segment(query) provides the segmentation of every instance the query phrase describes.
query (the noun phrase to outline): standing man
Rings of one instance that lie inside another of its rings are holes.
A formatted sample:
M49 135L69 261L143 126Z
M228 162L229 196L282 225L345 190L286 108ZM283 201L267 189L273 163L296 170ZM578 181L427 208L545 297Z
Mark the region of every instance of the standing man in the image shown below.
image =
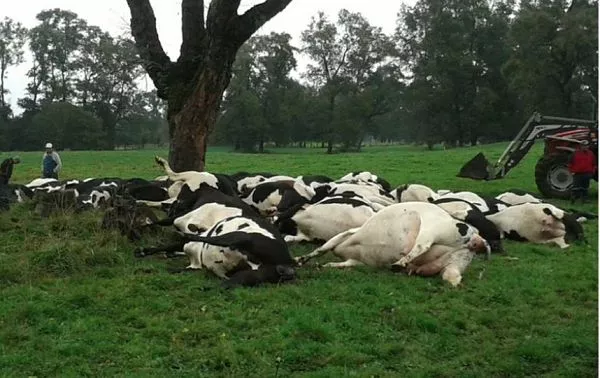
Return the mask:
M51 178L58 179L58 174L62 167L62 163L59 154L53 150L53 146L52 143L46 143L45 148L46 150L42 158L42 178Z
M4 160L0 165L0 185L6 185L8 184L13 172L13 166L20 163L20 158L17 156L15 156Z
M571 191L571 203L574 203L577 199L581 199L583 203L587 200L590 181L596 171L596 155L589 149L589 140L582 140L579 144L571 159L569 166L569 170L573 175L573 185Z

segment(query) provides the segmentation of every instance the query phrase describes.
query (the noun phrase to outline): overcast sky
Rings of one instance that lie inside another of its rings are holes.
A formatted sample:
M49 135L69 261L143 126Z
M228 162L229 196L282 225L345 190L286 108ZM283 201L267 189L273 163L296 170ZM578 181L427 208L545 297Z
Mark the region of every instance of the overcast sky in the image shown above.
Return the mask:
M313 16L319 11L325 12L331 20L335 20L340 9L344 8L354 12L360 12L374 25L381 27L386 34L394 31L397 14L402 3L414 4L416 0L294 0L287 8L268 22L259 31L260 35L272 31L289 33L293 36L292 44L299 46L300 32L305 29ZM80 0L1 0L10 3L10 7L3 6L0 11L0 18L7 16L29 28L37 25L36 14L45 9L58 8L69 10L77 13L79 17L86 20L89 24L96 25L115 36L127 31L130 15L126 0L104 0L100 1ZM180 0L151 0L157 20L157 28L163 47L172 60L177 60L181 41ZM7 75L6 88L10 91L8 98L15 113L21 112L16 103L17 99L24 96L24 90L28 80L25 75L31 64L30 54L26 53L26 62L18 67L11 67ZM258 0L242 0L239 12L240 14L254 4L262 2ZM300 58L298 70L302 70L307 60ZM148 90L154 89L152 83L147 80Z

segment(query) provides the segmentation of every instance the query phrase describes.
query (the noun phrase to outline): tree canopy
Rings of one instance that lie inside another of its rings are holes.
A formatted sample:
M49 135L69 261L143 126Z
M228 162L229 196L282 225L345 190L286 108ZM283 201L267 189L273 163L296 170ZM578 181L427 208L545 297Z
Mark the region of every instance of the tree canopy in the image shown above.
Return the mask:
M524 0L517 4L515 0L486 1L419 0L413 5L400 7L394 33L387 34L359 13L341 9L334 20L317 10L297 40L284 31L253 35L257 29L291 2L271 0L259 4L238 15L239 1L211 1L206 15L202 0L182 0L182 42L180 56L173 62L166 56L158 39L153 11L148 1L130 0L133 38L112 36L67 10L47 9L37 15L38 24L30 30L7 18L0 23L0 149L39 148L40 121L57 128L55 135L65 135L57 144L66 148L112 148L125 145L135 147L169 142L174 161L182 167L199 168L204 162L203 152L215 127L209 143L230 145L234 151L263 152L270 146L320 146L328 152L358 150L368 141L417 143L432 147L439 142L452 147L510 139L534 110L549 115L589 118L596 114L598 91L598 47L597 1ZM25 44L32 51L26 96L18 102L24 113L15 117L5 96L4 80L22 60ZM63 114L91 115L95 121L82 121L80 135L91 133L100 139L97 145L82 146L59 131L66 128L53 120ZM144 92L140 83L146 72L157 89ZM79 113L68 107L47 107L56 103L70 103L84 113ZM305 67L298 67L298 61L309 61Z

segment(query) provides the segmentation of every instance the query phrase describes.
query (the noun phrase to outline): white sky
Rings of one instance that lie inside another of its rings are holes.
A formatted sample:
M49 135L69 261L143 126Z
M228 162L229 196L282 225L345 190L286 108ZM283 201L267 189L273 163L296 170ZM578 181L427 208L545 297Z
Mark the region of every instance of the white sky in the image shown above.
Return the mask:
M337 14L342 7L353 12L360 12L374 25L381 27L386 34L394 31L398 11L403 3L414 4L417 0L293 0L287 8L264 25L257 33L264 34L272 31L289 33L293 37L292 44L298 48L300 44L300 34L308 25L311 17L322 11L334 22L337 18ZM36 16L41 10L59 8L72 11L92 25L96 25L115 36L123 33L128 27L130 15L126 0L103 0L99 2L88 0L20 0L0 8L0 18L9 17L29 28L37 24ZM181 41L180 0L151 0L157 20L158 33L164 49L173 61L177 59ZM28 81L26 74L31 65L31 59L27 51L24 64L9 69L5 86L9 91L8 98L16 115L23 111L16 105L17 99L24 96L25 87ZM239 10L239 14L262 0L243 0ZM302 71L307 61L298 55L298 70ZM147 80L147 90L153 89L152 81ZM205 5L210 2L205 0Z

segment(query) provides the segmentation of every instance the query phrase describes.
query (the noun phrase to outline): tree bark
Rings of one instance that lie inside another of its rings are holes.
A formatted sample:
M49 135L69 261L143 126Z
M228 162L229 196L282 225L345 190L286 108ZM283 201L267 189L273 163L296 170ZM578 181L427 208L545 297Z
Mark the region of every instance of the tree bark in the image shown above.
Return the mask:
M167 113L170 141L169 161L173 169L177 171L193 170L202 171L205 166L205 157L208 138L215 125L223 94L231 78L231 70L237 51L241 45L265 23L286 7L292 0L267 0L254 6L241 15L236 14L241 0L212 0L204 23L204 0L182 0L182 42L179 59L175 62L171 61L162 48L156 28L156 20L149 0L127 0L131 13L131 29L137 48L146 70L156 86L158 96L168 101Z

